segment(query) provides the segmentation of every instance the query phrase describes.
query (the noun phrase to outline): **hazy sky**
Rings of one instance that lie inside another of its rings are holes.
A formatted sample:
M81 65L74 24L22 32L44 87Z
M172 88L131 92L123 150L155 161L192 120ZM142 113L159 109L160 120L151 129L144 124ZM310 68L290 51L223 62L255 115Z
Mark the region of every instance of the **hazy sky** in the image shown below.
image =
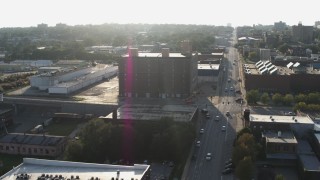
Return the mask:
M86 24L121 23L151 23L164 24L162 23L189 24L226 25L230 22L233 26L250 25L257 24L270 25L281 20L289 25L296 25L300 21L305 25L314 25L314 22L320 20L318 0L288 1L290 0L224 0L196 0L194 1L188 0L116 0L112 1L108 0L0 0L0 27L22 27L37 26L37 24L45 23L52 27L58 23L65 23L69 25Z

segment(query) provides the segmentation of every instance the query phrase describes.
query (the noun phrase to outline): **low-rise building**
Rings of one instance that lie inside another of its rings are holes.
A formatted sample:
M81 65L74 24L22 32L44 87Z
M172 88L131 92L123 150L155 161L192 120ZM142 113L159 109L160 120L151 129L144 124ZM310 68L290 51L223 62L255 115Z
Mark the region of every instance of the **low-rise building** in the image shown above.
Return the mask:
M9 154L26 155L39 156L43 156L56 157L62 154L65 148L67 139L65 136L60 136L32 134L10 133L0 137L0 153Z
M249 117L249 125L252 130L267 131L290 131L292 130L295 134L296 136L301 137L307 133L309 131L314 129L314 123L310 117L308 116L294 116L266 115L254 114L250 114Z
M262 132L262 137L265 141L265 145L266 149L265 150L267 158L274 159L296 159L297 143L297 141L294 135L291 131L266 131Z
M28 158L24 158L23 163L13 169L0 177L3 180L44 180L48 179L63 180L104 180L150 180L150 166L142 164L135 164L132 166L115 165L103 164L88 163L65 161L52 160L38 159Z

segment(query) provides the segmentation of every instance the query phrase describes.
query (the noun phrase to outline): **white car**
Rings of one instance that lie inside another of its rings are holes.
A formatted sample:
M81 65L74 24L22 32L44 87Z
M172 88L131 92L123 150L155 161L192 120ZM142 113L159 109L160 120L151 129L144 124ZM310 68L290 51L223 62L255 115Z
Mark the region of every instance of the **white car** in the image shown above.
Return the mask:
M222 126L221 130L224 132L226 131L226 126Z
M200 141L197 141L196 143L196 147L200 147Z
M215 117L215 121L219 121L220 117L218 115L216 116Z
M211 153L207 153L206 157L204 158L208 161L212 159L212 154Z
M233 91L235 89L232 87L230 87L230 91Z
M203 134L204 133L204 129L200 129L200 134Z

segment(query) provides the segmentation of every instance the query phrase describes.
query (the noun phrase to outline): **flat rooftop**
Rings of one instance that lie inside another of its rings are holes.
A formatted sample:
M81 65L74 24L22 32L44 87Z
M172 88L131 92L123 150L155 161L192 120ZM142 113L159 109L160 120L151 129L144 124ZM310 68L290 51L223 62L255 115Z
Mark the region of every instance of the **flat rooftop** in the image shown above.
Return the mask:
M143 52L139 52L138 55L138 57L151 57L155 58L156 57L162 57L162 53L155 53ZM169 57L186 57L186 56L180 53L169 53ZM128 57L129 55L127 54L122 57Z
M278 132L272 131L267 131L262 134L263 137L266 137L266 141L268 142L277 143L284 143L297 144L297 141L293 133L288 131L281 131L281 135L279 136Z
M45 135L45 136L41 134L30 134L14 133L10 133L3 136L0 139L0 143L6 143L25 144L31 145L50 146L54 146L58 144L66 138L63 136L59 136Z
M29 175L29 180L43 180L48 179L52 175L53 177L62 175L60 176L63 177L58 179L61 180L71 179L71 176L74 176L73 180L79 180L75 178L77 176L82 180L89 180L93 177L96 180L111 180L111 178L118 179L130 180L132 179L137 180L135 179L141 180L144 175L149 168L149 165L142 165L136 164L132 166L111 165L107 164L97 164L89 163L73 162L65 161L49 160L28 158L24 158L23 163L13 169L0 177L3 180L16 180L18 175L25 174ZM48 175L48 178L37 178L44 174L44 176ZM120 171L119 175L117 175L117 171Z
M198 70L219 70L220 64L198 64Z
M194 114L197 109L197 106L189 105L149 105L137 104L134 104L130 105L124 105L118 108L117 111L117 119L122 119L143 120L159 120L162 118L168 117L173 118L174 121L181 122L186 122L191 121L192 118ZM105 117L99 117L102 118L112 119L112 113L111 113Z
M251 122L256 122L273 123L288 123L292 124L296 123L305 124L315 124L309 116L285 116L275 115L277 116L271 115L266 115L254 114L250 114L250 116L249 117Z
M304 169L307 171L316 171L320 172L320 163L318 159L315 155L305 154L300 154L299 157L300 160Z

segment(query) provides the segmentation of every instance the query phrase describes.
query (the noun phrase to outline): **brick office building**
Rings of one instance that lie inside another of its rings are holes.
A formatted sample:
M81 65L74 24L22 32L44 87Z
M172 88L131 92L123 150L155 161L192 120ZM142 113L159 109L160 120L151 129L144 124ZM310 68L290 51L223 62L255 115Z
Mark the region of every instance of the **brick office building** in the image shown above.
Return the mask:
M131 48L128 55L125 55L119 62L119 97L135 97L158 98L178 98L187 97L191 95L195 89L197 84L197 54L185 53L170 53L168 48L163 48L161 53L142 53L137 51L139 49Z

